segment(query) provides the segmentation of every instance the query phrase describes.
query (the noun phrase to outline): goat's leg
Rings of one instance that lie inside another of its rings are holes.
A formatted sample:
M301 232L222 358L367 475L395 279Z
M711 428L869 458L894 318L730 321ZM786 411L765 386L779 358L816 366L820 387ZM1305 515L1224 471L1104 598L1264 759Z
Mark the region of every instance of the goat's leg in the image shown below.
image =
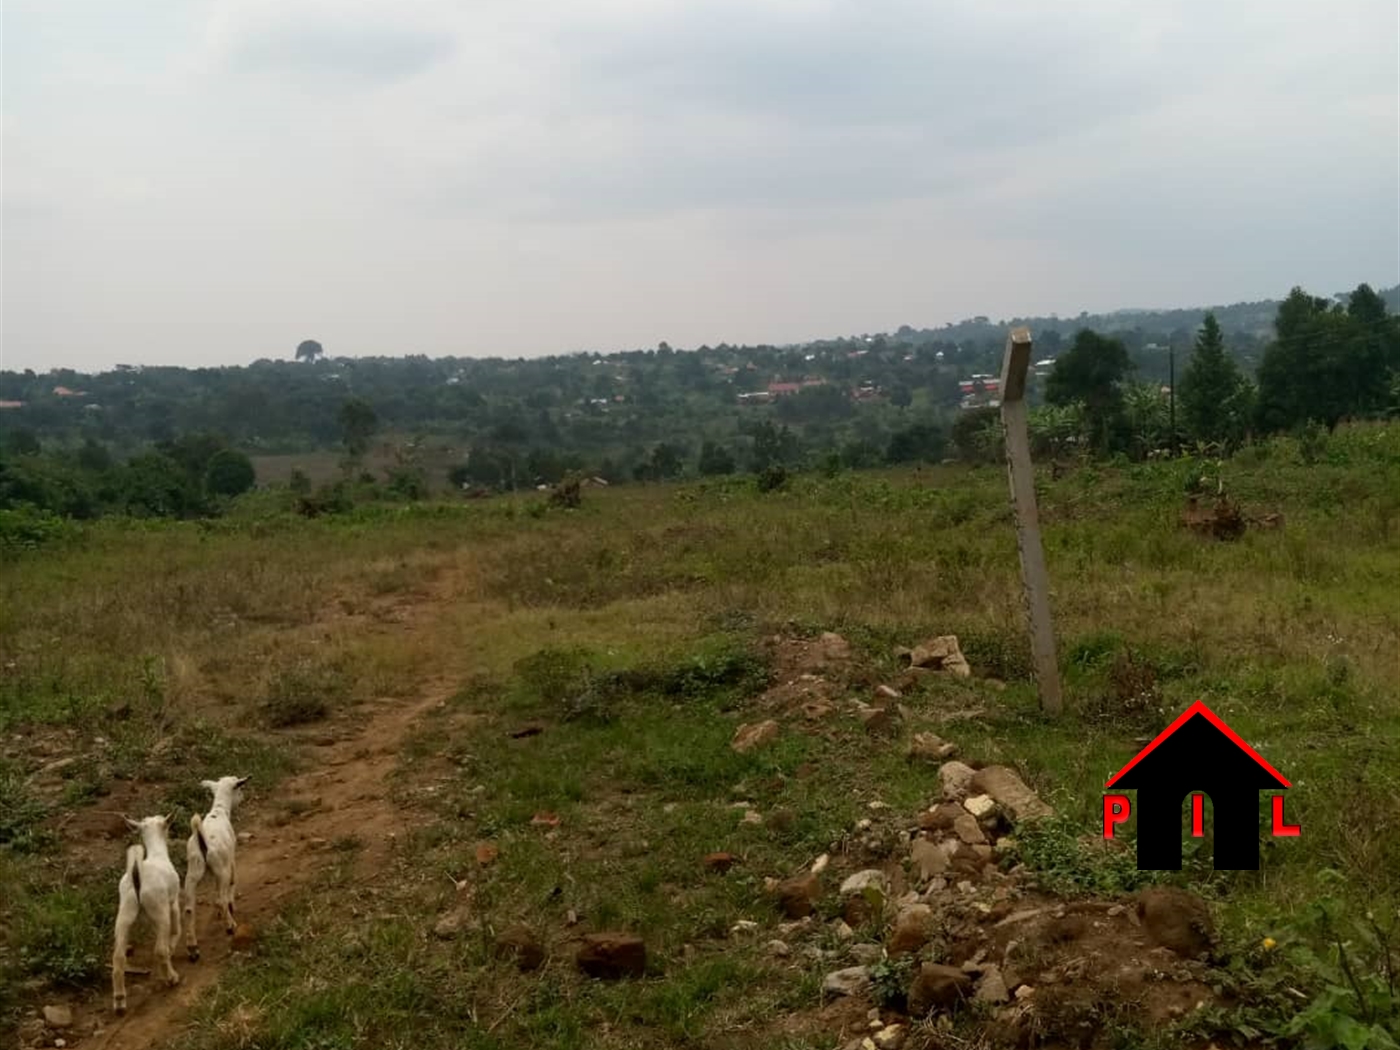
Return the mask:
M140 906L134 890L127 886L122 886L119 908L115 926L115 940L112 959L113 1010L118 1014L125 1014L127 1007L127 998L125 976L129 933L139 914Z
M235 913L236 877L236 858L231 857L229 861L229 882L227 900L227 918L229 934L232 934L236 928Z
M155 954L158 967L163 971L167 983L172 987L179 984L180 977L173 967L171 959L171 935L170 906L161 906L152 917L156 929L155 936Z
M186 947L189 960L193 962L200 958L200 952L197 942L197 918L196 914L197 900L197 887L204 875L206 866L203 856L196 846L187 850L187 871L183 891L183 897Z

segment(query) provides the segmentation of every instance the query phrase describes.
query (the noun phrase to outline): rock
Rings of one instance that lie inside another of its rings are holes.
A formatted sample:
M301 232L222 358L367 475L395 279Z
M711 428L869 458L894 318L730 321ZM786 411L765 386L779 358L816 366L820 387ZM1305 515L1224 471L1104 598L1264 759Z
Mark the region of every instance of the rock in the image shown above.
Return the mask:
M47 1005L42 1008L45 1023L52 1028L61 1029L70 1027L73 1023L73 1016L70 1008L63 1005Z
M890 686L885 684L881 684L875 688L876 695L881 698L897 700L901 698L902 694L897 690Z
M433 927L433 934L440 939L452 939L460 934L466 921L466 916L463 911L457 910L442 916Z
M992 846L981 844L975 844L971 848L980 861L985 865L994 861L995 851Z
M738 920L731 928L730 932L737 935L749 933L758 929L759 925L756 921L750 920Z
M741 824L754 825L763 825L764 819L758 811L754 810L749 810L742 815Z
M731 744L733 750L740 753L746 753L773 742L780 736L780 728L777 722L771 719L757 724L741 724L736 731Z
M977 985L975 999L982 1001L996 1004L1006 1002L1010 997L1005 981L998 967L994 966L987 966L984 970L981 978Z
M865 943L850 944L849 953L858 963L869 966L878 963L884 956L884 950L879 944Z
M810 870L811 874L818 875L822 873L828 866L830 862L830 855L824 853L817 858L813 863Z
M816 648L818 657L822 664L837 663L849 660L851 656L851 648L849 642L841 635L831 632L824 632L818 640Z
M821 883L816 875L808 875L785 880L777 885L774 891L779 909L786 918L799 919L811 914L813 910L815 901L821 896Z
M938 774L943 795L947 801L960 801L968 796L977 772L960 761L948 761L941 766Z
M922 1018L937 1010L951 1010L972 994L973 980L960 969L942 964L923 963L908 990L908 1007L910 1018Z
M766 947L770 954L779 958L785 958L791 955L792 948L784 941L777 939L768 941Z
M863 893L868 888L875 888L883 895L888 895L888 880L884 872L877 869L868 869L856 873L848 877L842 884L839 893L844 898Z
M852 927L864 925L871 920L875 913L871 903L864 894L856 894L846 899L843 906L842 916L845 924Z
M849 940L854 937L854 931L850 925L843 920L838 920L832 927L836 935L843 940Z
M932 637L908 653L910 667L946 671L960 677L970 677L971 669L962 653L956 635Z
M836 971L827 975L823 982L823 994L829 997L847 997L864 995L869 990L871 982L868 969L864 966L857 966Z
M1027 985L1022 985L1015 990L1014 998L1019 1001L1023 1001L1030 998L1034 995L1035 991L1034 987Z
M997 803L990 795L982 794L967 798L963 803L964 809L980 822L996 819L998 811Z
M494 947L497 956L501 958L513 958L520 972L530 972L538 969L545 962L545 950L528 926L522 923L518 923L507 928L497 936Z
M958 815L963 812L962 808L958 803L946 802L932 807L926 812L920 815L920 827L924 830L951 830Z
M900 1050L904 1046L908 1030L905 1024L897 1023L885 1026L871 1037L877 1050Z
M1053 815L1054 810L1040 799L1021 779L1015 772L1007 767L992 765L977 771L972 779L972 790L990 796L1009 816L1013 822L1020 823Z
M479 865L486 866L495 861L499 855L499 848L490 843L481 843L476 847L475 854L476 859Z
M869 830L873 825L872 821L868 818L863 818L855 824L855 831L862 832Z
M911 860L918 871L921 882L931 879L948 871L948 855L934 843L926 839L921 838L915 840L911 848Z
M1208 953L1214 943L1214 928L1209 910L1204 901L1193 894L1175 887L1160 886L1147 888L1138 895L1137 914L1149 937L1157 944L1168 949L1185 958L1198 958Z
M703 860L704 866L708 869L722 874L728 871L739 859L735 855L725 852L716 852L708 855Z
M920 732L913 735L908 749L907 758L912 761L921 760L932 762L942 762L952 757L957 751L957 746L930 732Z
M958 816L954 822L953 831L961 841L969 845L986 845L986 838L976 819L969 813L964 812Z
M646 967L646 950L644 942L635 936L613 932L586 935L576 957L577 966L588 976L601 979L642 976Z
M920 951L928 941L930 936L929 928L932 917L932 910L927 904L914 904L902 910L896 919L894 929L887 943L887 951L892 958Z
M867 733L877 734L889 731L893 724L893 719L888 709L881 707L864 707L858 711L858 716Z
M245 922L237 922L230 943L233 951L249 951L253 946L256 940L256 935L252 926Z

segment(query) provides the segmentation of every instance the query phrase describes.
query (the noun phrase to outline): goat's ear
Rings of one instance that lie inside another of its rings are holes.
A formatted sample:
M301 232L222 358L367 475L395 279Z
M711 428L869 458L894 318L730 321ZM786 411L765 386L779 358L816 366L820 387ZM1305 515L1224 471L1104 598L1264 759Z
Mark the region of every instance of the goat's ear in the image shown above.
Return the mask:
M245 776L237 780L235 786L236 787L241 789L251 778L250 774L249 776Z
M164 819L167 829L174 826L174 821L175 815L174 811L172 811L165 815Z
M128 826L134 829L137 829L141 827L141 823L139 821L133 820L125 814L122 814L122 818Z
M217 782L209 780L203 780L200 782L202 787L211 792L216 791L218 786Z

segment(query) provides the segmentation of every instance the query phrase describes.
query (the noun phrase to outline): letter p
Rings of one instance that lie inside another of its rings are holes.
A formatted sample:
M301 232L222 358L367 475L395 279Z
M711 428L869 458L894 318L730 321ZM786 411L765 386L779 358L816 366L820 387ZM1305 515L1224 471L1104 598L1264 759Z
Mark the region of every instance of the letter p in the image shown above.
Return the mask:
M1104 795L1103 824L1103 838L1108 839L1114 838L1114 825L1127 821L1130 815L1130 803L1128 797L1124 795Z

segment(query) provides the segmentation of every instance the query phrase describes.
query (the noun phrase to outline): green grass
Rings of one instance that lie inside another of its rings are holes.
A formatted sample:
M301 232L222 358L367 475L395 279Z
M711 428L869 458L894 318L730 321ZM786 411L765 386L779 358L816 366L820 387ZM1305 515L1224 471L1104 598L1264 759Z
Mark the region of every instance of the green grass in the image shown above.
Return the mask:
M1297 1002L1284 987L1343 988L1327 1011L1346 1017L1348 985L1309 906L1333 896L1345 921L1400 901L1400 653L1400 527L1400 426L1343 429L1309 454L1282 438L1224 465L1225 487L1252 512L1283 511L1286 525L1226 543L1201 540L1176 526L1187 480L1204 464L1093 465L1038 483L1067 712L1054 721L1039 712L1019 604L1018 565L1002 470L965 468L797 478L764 494L748 479L587 492L578 511L546 510L537 498L395 507L306 522L260 508L204 528L187 525L83 527L64 548L29 554L0 571L0 733L64 734L91 762L42 798L26 780L38 762L12 756L0 769L0 877L23 890L0 905L11 972L90 986L93 931L110 925L109 881L67 885L44 874L32 852L59 813L91 804L117 779L154 776L150 804L200 805L197 780L233 764L269 785L305 759L288 727L350 717L360 700L418 695L430 683L461 683L451 703L427 715L392 782L393 797L425 823L394 850L390 867L368 887L348 874L363 843L337 841L318 883L267 934L257 960L230 969L181 1047L822 1046L771 1026L769 1014L814 1010L823 963L795 957L775 964L757 938L728 935L739 919L774 920L762 879L792 874L848 838L873 799L889 804L875 830L890 835L936 791L935 775L839 713L809 733L793 718L773 747L738 756L728 742L770 678L759 645L772 632L842 631L856 649L856 678L837 700L897 676L892 649L934 634L957 633L977 677L922 685L903 699L918 718L965 713L937 729L973 758L1013 764L1061 815L1054 825L1020 835L1019 857L1063 893L1120 894L1156 877L1095 846L1104 781L1194 699L1203 699L1293 781L1287 811L1304 836L1266 844L1260 873L1211 873L1207 840L1170 879L1208 894L1243 970L1220 978L1251 1004L1220 1020L1265 1029ZM646 936L654 974L640 983L594 985L571 971L568 936L611 926ZM554 955L542 973L526 978L492 956L490 931L525 920ZM446 874L471 880L470 912L485 928L445 941L430 935L436 917L461 903ZM699 859L719 849L743 858L726 876L706 872ZM1285 958L1248 955L1267 935L1289 948ZM490 839L500 858L481 869L474 848ZM1353 947L1358 965L1379 967L1384 954ZM745 825L737 801L750 802L766 822ZM530 822L542 811L561 818L557 833ZM538 736L510 737L526 721L545 727ZM1121 1045L1153 1045L1126 1026Z

